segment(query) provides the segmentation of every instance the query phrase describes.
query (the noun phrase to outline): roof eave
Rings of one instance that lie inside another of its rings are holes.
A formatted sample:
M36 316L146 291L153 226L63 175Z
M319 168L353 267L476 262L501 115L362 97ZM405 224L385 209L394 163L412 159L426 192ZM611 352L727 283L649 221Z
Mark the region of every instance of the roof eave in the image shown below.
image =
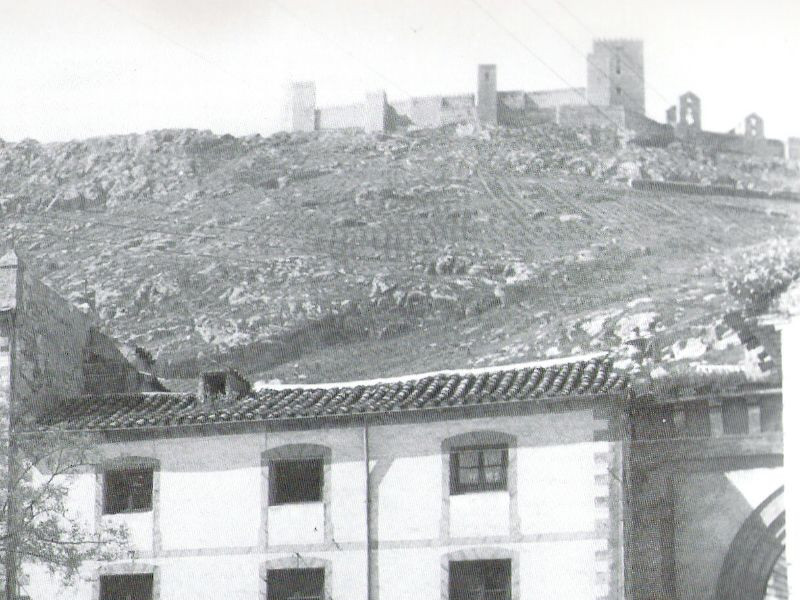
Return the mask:
M585 410L618 402L623 409L629 395L628 390L593 394L572 394L561 396L550 396L520 400L499 401L456 406L425 407L414 409L289 417L235 420L110 428L77 428L73 429L54 427L50 431L69 432L102 436L107 441L126 441L136 439L187 437L201 437L267 431L313 430L328 427L342 427L365 424L372 425L388 425L398 423L480 418L502 416ZM33 434L46 434L48 429L27 432Z

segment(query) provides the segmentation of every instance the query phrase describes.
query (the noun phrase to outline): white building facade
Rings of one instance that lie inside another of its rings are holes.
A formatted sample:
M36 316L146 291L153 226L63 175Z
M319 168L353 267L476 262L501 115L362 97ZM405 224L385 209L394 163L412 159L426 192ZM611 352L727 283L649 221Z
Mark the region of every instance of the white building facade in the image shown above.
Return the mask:
M71 508L90 529L125 523L130 533L130 551L118 561L86 565L83 581L65 590L45 571L27 568L29 597L84 600L213 598L283 600L395 599L516 600L539 598L605 598L622 596L622 451L615 432L614 405L625 402L625 381L599 360L544 366L432 376L393 383L310 389L264 390L239 399L215 400L177 394L144 394L109 397L103 406L79 397L59 415L49 415L50 426L94 431L104 459L72 481Z

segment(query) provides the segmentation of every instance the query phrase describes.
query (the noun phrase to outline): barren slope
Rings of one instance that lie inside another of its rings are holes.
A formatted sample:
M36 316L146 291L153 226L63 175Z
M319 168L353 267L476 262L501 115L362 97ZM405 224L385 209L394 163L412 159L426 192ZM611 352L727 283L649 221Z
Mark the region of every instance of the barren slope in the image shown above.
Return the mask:
M240 139L201 132L164 132L44 146L30 142L0 147L1 245L14 236L19 253L57 289L76 300L93 293L102 322L120 339L150 349L165 377L192 377L203 364L232 364L254 378L306 381L373 377L444 368L480 366L595 350L619 351L639 337L658 338L657 362L699 360L712 349L730 363L741 360L724 340L723 316L747 304L746 298L728 293L733 283L760 269L785 271L776 285L782 289L798 274L797 231L799 206L787 201L669 195L633 191L625 184L631 175L713 182L733 179L769 189L791 185L796 174L771 161L720 161L679 147L659 150L591 145L586 134L554 129L459 135L450 129L390 137L335 133Z

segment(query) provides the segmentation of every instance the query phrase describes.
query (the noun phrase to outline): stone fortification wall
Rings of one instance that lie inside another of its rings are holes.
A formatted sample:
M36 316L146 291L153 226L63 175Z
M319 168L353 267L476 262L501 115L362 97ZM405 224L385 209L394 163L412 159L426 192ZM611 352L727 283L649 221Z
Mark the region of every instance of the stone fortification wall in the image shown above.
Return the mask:
M626 125L626 111L624 107L620 106L606 106L602 107L594 106L578 105L576 106L562 106L558 108L558 122L561 126L568 127L593 127L606 128L611 127L624 128Z
M362 129L364 125L365 106L361 103L342 105L322 108L317 110L317 128L320 130L345 129Z
M695 142L712 151L738 153L766 157L783 158L785 154L784 144L780 140L752 137L734 134L724 134L704 131L694 137Z
M789 137L787 144L787 152L789 160L800 161L800 138L796 137Z
M475 103L475 97L469 93L468 95L448 96L442 98L441 113L441 124L447 124L471 122L476 120Z
M525 92L526 100L530 103L534 103L539 109L554 108L566 105L587 105L586 92L586 88L567 88L560 89L530 92Z
M414 125L425 128L434 128L442 125L442 112L443 96L430 96L413 98L390 103L397 115L399 124L405 122L409 125Z
M35 412L51 402L88 393L139 391L142 381L137 369L127 361L111 339L99 331L95 314L90 309L82 310L64 299L42 282L21 261L15 268L3 269L3 297L10 296L13 290L13 323L16 348L14 370L14 382L16 397L20 404ZM8 353L8 343L1 344ZM7 331L5 337L8 341L11 332Z

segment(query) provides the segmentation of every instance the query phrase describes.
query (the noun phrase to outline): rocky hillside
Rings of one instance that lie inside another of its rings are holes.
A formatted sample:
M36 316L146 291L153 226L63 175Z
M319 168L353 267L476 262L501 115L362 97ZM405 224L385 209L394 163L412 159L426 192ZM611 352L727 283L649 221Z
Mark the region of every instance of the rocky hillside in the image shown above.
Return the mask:
M798 173L778 161L707 156L690 147L643 148L586 132L551 128L476 131L461 127L388 136L338 133L288 134L242 138L195 131L166 131L46 145L30 141L0 144L0 248L14 240L18 251L54 287L77 302L93 302L104 324L117 338L153 352L162 376L189 377L205 364L232 364L252 377L304 381L387 375L417 370L477 366L597 350L643 355L634 339L658 337L658 350L646 350L658 361L700 360L712 348L726 353L724 315L753 304L740 292L750 276L771 290L785 290L800 272L797 244L798 204L779 200L669 195L634 191L627 184L633 178L731 184L762 190L798 189Z

